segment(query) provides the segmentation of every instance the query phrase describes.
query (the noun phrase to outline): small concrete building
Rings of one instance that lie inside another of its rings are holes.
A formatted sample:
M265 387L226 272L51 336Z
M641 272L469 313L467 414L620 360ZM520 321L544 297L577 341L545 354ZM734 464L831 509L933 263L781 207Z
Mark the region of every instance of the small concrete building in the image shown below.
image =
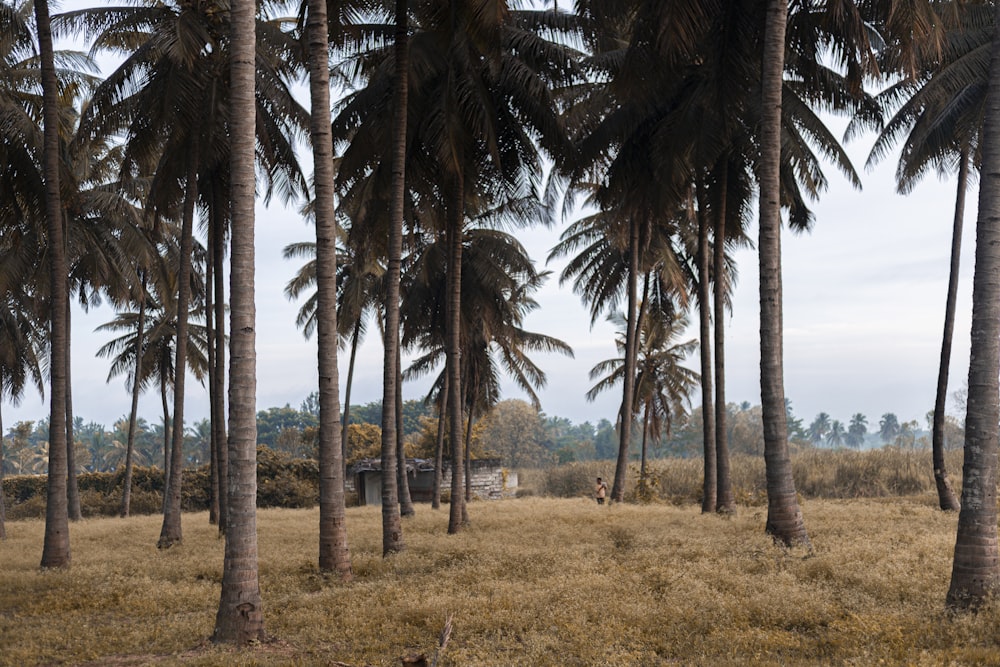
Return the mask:
M500 459L475 459L470 462L471 468L471 491L474 497L481 499L498 499L512 496L517 489L517 474L502 468ZM359 505L381 505L381 459L364 459L348 466L346 485L347 491L356 491ZM415 502L431 502L433 497L434 471L434 461L427 459L407 459L406 467L411 498ZM449 460L443 464L441 488L446 492L451 489L451 468Z

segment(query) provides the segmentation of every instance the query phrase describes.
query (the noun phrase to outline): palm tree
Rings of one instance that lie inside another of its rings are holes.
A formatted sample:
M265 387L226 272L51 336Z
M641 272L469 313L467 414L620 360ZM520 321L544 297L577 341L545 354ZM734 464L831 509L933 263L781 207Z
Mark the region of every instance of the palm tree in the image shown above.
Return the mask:
M446 238L450 241L448 338L449 410L453 454L458 457L463 427L460 346L462 238L468 208L484 208L473 203L482 196L492 205L506 198L528 195L541 171L539 149L554 155L562 150L560 126L550 92L551 82L559 80L570 66L565 50L539 36L542 30L559 26L532 27L549 17L545 14L510 10L506 3L495 3L489 11L479 11L453 0L439 0L411 7L413 33L409 43L410 80L407 112L408 156L406 160L407 189L444 202ZM335 134L353 139L343 158L339 176L347 184L371 164L370 144L358 139L373 140L375 145L386 145L385 123L393 114L386 107L393 71L378 52L364 62L367 86L346 100L335 124ZM458 532L463 524L462 475L458 468L454 477L449 532Z
M334 179L333 147L330 122L329 49L325 0L309 0L306 26L311 106L310 133L313 147L315 200L317 305L316 312L319 376L320 541L319 566L322 571L335 571L344 582L351 579L351 564L347 541L340 415L338 360L336 222L334 216Z
M842 422L838 420L833 420L826 438L827 444L835 448L842 446L844 443L846 433Z
M867 417L861 413L855 413L851 418L848 428L846 439L848 446L857 449L861 447L864 442L865 436L867 433Z
M59 94L55 70L48 0L34 0L38 36L43 96L43 116L44 138L43 165L50 277L50 436L45 533L41 568L64 568L69 566L71 558L68 528L66 410L68 363L68 329L67 316L69 305L67 280L68 266L64 244L64 232L59 174Z
M948 5L939 9L940 40L925 40L928 45L912 50L910 68L917 67L916 73L903 67L901 80L880 94L878 98L886 109L894 109L895 113L881 130L869 157L869 164L884 158L889 148L906 132L896 174L898 191L905 194L914 189L918 180L932 168L941 173L957 169L957 190L954 211L949 279L932 429L932 457L940 509L959 510L959 504L949 479L944 460L945 410L954 325L965 201L970 163L976 153L983 118L992 26L991 9L985 5ZM862 118L855 124L859 126L871 120Z
M758 245L760 288L760 363L761 401L763 414L768 507L766 530L774 539L788 545L799 543L808 545L809 541L796 495L789 456L784 392L781 293L781 252L780 248L781 208L780 172L782 95L786 27L788 8L788 0L767 0L761 76L760 155L758 163L759 201L759 236Z
M96 356L113 359L107 381L124 374L127 378L126 386L132 397L132 405L121 514L126 517L130 511L131 479L131 453L134 447L134 431L137 420L134 411L139 393L151 386L158 386L161 396L164 424L171 424L167 390L175 385L175 367L177 335L177 319L174 313L163 308L151 295L139 302L139 312L120 311L115 319L98 327L97 331L125 332L99 348ZM193 313L189 326L186 357L188 368L196 380L203 381L208 369L207 351L210 343L207 329L193 320L200 313ZM169 467L170 429L164 429L165 472Z
M900 425L897 416L893 413L884 413L879 422L879 435L883 442L887 443L892 441L900 434Z
M243 645L264 639L264 625L258 571L256 525L256 340L254 226L255 182L254 157L255 119L255 3L248 0L235 0L231 14L231 108L230 129L232 233L231 288L231 338L228 512L222 592L212 641Z
M695 340L676 342L676 338L688 327L688 319L653 307L651 312L645 311L638 337L638 354L633 413L643 413L642 428L642 448L640 470L640 484L645 484L648 437L658 440L664 435L668 435L674 418L685 413L685 406L698 379L697 373L683 366L682 362L693 352L697 344ZM589 375L591 380L600 379L585 395L591 402L603 391L624 381L625 375L624 357L602 361L593 367ZM608 318L622 328L626 327L626 318L620 313ZM621 331L616 341L620 354L625 352L625 338Z
M824 440L829 432L831 425L830 415L825 412L821 412L816 417L809 427L807 432L808 436L813 443L818 444Z

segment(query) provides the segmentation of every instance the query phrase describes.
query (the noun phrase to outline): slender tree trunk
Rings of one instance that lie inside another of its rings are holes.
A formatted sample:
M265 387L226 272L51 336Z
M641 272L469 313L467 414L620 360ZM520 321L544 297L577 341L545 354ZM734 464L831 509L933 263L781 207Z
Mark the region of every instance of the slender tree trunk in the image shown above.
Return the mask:
M184 408L187 348L188 342L188 314L190 301L193 245L193 223L198 192L197 181L197 159L191 159L188 167L181 235L180 262L178 273L178 292L176 322L173 426L170 451L170 469L167 479L165 496L167 500L161 532L157 545L161 550L182 542L181 509L183 462Z
M699 330L703 432L703 490L702 513L716 512L717 507L717 475L715 410L713 406L712 357L709 259L710 255L708 211L706 205L707 201L702 184L698 184L698 247L697 262L698 280Z
M396 426L398 489L401 516L414 516L415 510L408 483L407 468L407 461L404 444L403 421L403 404L401 388L402 384L401 354L397 353L396 358L396 382L399 389L396 393L396 408L395 412Z
M461 299L464 210L464 180L460 169L461 161L457 161L450 188L447 233L448 260L447 277L446 371L448 375L448 408L449 414L452 475L448 534L456 534L467 520L464 497L463 443L463 411L461 365Z
M644 407L642 436L641 447L640 476L640 489L645 492L647 481L647 455L648 437L650 418L650 408L648 402Z
M69 302L67 285L68 267L62 217L59 177L59 157L60 153L58 129L59 97L47 0L33 0L38 35L43 97L43 119L45 200L50 274L50 434L45 532L41 568L67 568L71 563L67 493L67 465L66 418L68 324L65 318Z
M759 198L760 214L759 229L760 299L761 397L763 420L768 508L766 531L777 541L787 545L798 544L809 545L809 539L796 495L788 449L786 412L783 379L783 317L782 312L780 186L781 104L786 22L788 5L787 0L768 0L765 30L762 77L759 174L760 192Z
M132 380L132 390L126 450L126 457L122 500L120 508L120 518L129 517L134 460L134 452L138 404L141 387L140 380L143 354L145 329L146 299L146 273L140 270L141 274L141 287L135 349L135 368Z
M334 214L334 191L333 146L330 122L329 49L326 0L309 0L307 21L311 107L312 112L310 128L315 174L316 257L317 303L316 317L317 325L319 384L320 545L319 568L323 571L335 571L344 582L353 578L347 537L341 433L338 355L336 225Z
M634 380L636 372L637 300L637 284L639 268L639 245L640 241L639 226L636 221L630 219L629 262L627 291L628 295L626 337L626 353L623 382L623 398L619 414L620 434L619 448L614 481L611 493L611 500L621 502L624 498L634 407Z
M213 188L211 192L212 202L209 208L209 220L207 236L207 243L205 301L205 325L208 344L207 352L209 404L210 410L210 482L209 521L211 525L219 525L220 481L218 465L220 444L215 426L218 420L215 397L217 386L215 379L216 372L214 334L215 323L214 312L214 296L213 292L215 268L214 261L214 247L217 242L215 237L216 219L216 210Z
M163 441L162 445L163 449L164 462L162 512L165 513L168 500L167 495L167 480L169 479L170 461L170 447L171 435L169 405L167 393L166 373L165 369L161 368L160 379L160 389L163 423Z
M960 505L951 484L946 467L944 454L945 444L945 413L957 296L961 251L961 244L968 174L969 148L963 145L960 157L957 190L954 214L949 276L944 327L932 427L932 455L934 475L938 494L939 508L945 511L959 511Z
M359 344L361 327L362 320L360 316L354 326L352 334L348 373L345 390L344 406L342 417L342 434L341 438L342 452L342 456L344 468L344 478L346 482L347 474L346 470L348 453L347 454L350 413L350 403L357 349Z
M717 474L717 487L716 510L721 513L730 514L736 512L736 507L731 478L727 423L727 408L725 388L725 314L728 289L728 276L725 260L728 167L724 165L720 181L719 207L715 217L713 258L714 288L715 412L715 443Z
M6 519L5 508L5 502L3 486L4 474L4 431L3 426L2 413L0 413L0 541L5 540L6 538L5 523Z
M232 31L231 88L232 112L230 129L231 147L231 208L232 212L230 402L228 506L222 588L213 641L244 645L266 638L259 581L256 521L256 339L254 222L255 186L254 159L255 137L255 3L249 0L233 0L231 13Z
M404 213L409 59L406 0L395 0L395 76L393 92L390 222L387 268L384 341L381 462L382 466L382 505L383 557L405 549L398 503L396 440L396 395L400 388L397 384L397 358L400 353L399 344L400 316L399 312L403 217Z
M973 308L962 492L951 582L947 597L948 607L977 609L996 592L1000 578L997 527L997 442L1000 419L1000 389L997 384L1000 373L1000 3L995 15L984 125L981 136L982 156L973 289Z
M66 363L66 414L67 444L67 498L69 518L72 521L79 521L82 517L77 476L79 472L75 457L76 450L75 446L74 419L72 403L72 322L70 304L67 300L66 324L67 328ZM67 228L64 219L64 230Z
M471 458L471 439L474 423L474 413L470 405L468 416L464 441L465 488L464 489L466 502L471 501L472 497L472 491L471 487L472 483Z
M215 295L214 304L215 312L214 343L215 353L214 357L215 369L214 381L216 389L214 394L213 410L215 417L212 425L214 438L218 444L217 450L218 486L217 496L219 500L218 526L220 534L224 534L226 529L228 496L227 491L228 463L226 419L226 354L225 283L223 271L225 264L225 219L215 215L213 222L215 244L213 248L214 280ZM213 197L220 198L220 186L215 184Z
M434 481L433 486L432 509L439 509L441 500L441 486L443 475L443 458L445 434L447 415L448 379L447 373L443 380L442 388L439 397L438 422L436 440Z

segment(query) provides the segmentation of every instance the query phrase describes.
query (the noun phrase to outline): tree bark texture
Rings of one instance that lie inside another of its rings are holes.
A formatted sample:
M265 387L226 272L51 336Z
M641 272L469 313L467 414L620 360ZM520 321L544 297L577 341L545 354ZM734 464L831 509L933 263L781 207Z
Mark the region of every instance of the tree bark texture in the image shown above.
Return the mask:
M213 638L214 642L245 645L265 638L264 621L259 581L256 517L256 342L254 221L255 187L254 159L255 137L255 3L251 0L234 0L232 6L231 117L231 207L232 215L230 363L230 402L228 509L222 589Z
M448 390L449 433L452 471L448 533L453 534L460 531L466 520L464 495L463 436L463 414L461 360L461 279L464 214L464 181L460 169L461 161L456 160L456 173L452 175L446 236L448 249L447 278L446 370L448 377Z
M967 187L969 152L965 145L961 151L954 214L949 277L942 344L932 424L932 462L940 509L947 511L959 511L960 504L952 487L945 464L945 413L954 330L961 252L961 245Z
M716 511L726 514L735 513L736 507L732 486L727 424L727 408L725 388L725 316L728 287L728 276L725 259L725 248L726 236L728 168L724 165L719 181L719 203L714 219L713 273L714 281L714 331L715 437L716 481L717 486Z
M188 314L191 297L191 284L193 241L193 224L198 193L197 178L197 160L192 158L188 167L181 235L180 262L178 273L178 296L177 300L174 378L174 401L173 422L170 453L170 469L166 479L166 501L163 522L157 545L161 550L182 542L181 507L183 464L184 404L188 331Z
M352 572L347 536L341 434L338 355L336 225L334 213L334 189L333 146L330 121L329 50L326 0L309 0L307 25L311 108L311 134L314 165L316 234L317 328L319 383L319 455L320 491L319 570L336 572L343 581L351 580Z
M707 200L703 184L698 184L698 251L697 255L700 361L703 427L702 431L703 447L703 496L701 509L703 513L715 512L717 504L717 469L715 419L712 376L712 327L709 261L710 254L708 210L706 206Z
M382 520L384 556L401 551L405 548L402 530L397 482L396 399L399 391L397 369L399 350L400 317L399 313L403 218L404 214L409 55L407 25L407 0L395 0L395 35L394 39L395 73L393 96L390 221L386 284L384 345L381 458L382 466Z
M796 495L788 449L786 409L783 382L783 330L781 260L780 177L782 80L788 4L786 0L768 0L763 55L760 134L759 185L759 253L760 295L761 402L763 416L766 484L768 497L767 533L780 543L809 545L809 539Z
M982 156L973 289L973 307L962 491L951 581L947 597L948 606L960 609L977 609L995 592L999 583L996 491L998 424L1000 420L1000 392L997 385L1000 372L1000 3L996 7L984 125L981 136Z
M629 261L627 293L626 337L623 385L623 397L619 414L620 435L614 482L612 486L611 501L622 502L624 497L634 409L634 401L637 349L636 339L637 333L637 319L638 303L637 286L639 267L639 253L640 235L638 222L630 217L629 226Z
M68 568L71 562L67 492L66 392L68 384L67 365L68 324L65 320L69 302L67 281L68 271L59 180L59 159L60 151L58 131L59 101L50 20L47 0L34 0L34 6L38 35L43 97L43 165L50 274L50 292L52 301L50 307L50 434L45 532L41 568Z
M146 297L146 273L141 270L139 306L135 350L135 367L132 383L131 399L127 440L126 447L126 456L122 500L120 508L120 518L129 517L134 460L134 453L138 403L141 386L140 379L142 364L145 329Z

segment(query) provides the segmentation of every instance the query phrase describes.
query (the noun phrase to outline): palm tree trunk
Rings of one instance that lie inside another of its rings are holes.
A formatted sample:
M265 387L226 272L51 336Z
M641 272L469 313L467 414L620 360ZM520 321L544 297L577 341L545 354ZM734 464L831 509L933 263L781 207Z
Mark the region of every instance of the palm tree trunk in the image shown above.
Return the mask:
M215 267L214 278L215 295L214 304L215 311L214 326L215 371L214 380L216 389L214 394L213 403L214 418L212 424L214 440L218 443L217 449L218 487L217 495L219 502L218 526L220 534L225 534L228 515L228 495L226 489L228 474L228 463L226 417L226 351L225 284L223 270L225 263L225 220L220 216L215 216L214 232L213 263ZM220 185L215 183L213 197L219 198ZM208 344L214 345L211 339Z
M66 322L67 326L66 364L66 396L67 462L67 500L69 517L70 521L79 521L82 517L77 477L78 469L75 458L75 448L74 419L72 403L72 329L71 306L67 300Z
M167 500L161 532L157 545L162 550L182 541L181 512L181 500L183 460L184 409L187 346L188 342L188 313L190 300L193 244L193 223L198 192L197 179L197 160L191 159L188 167L181 235L180 262L178 273L178 292L176 322L173 428L170 451L170 469L167 479L165 496Z
M623 384L623 398L619 414L620 432L620 440L614 481L611 493L611 501L620 502L624 499L625 487L634 408L634 381L636 368L637 302L637 284L639 268L639 224L632 218L629 222L630 228L628 283L627 289L628 295L625 358Z
M383 428L381 445L383 557L401 551L405 548L398 504L396 438L396 393L401 390L397 383L397 358L399 354L400 306L400 283L402 244L402 229L404 212L409 58L407 23L407 0L396 0L394 45L396 62L393 101L391 173L392 174L385 314L382 419Z
M6 540L5 523L6 519L5 508L5 501L3 489L4 469L4 434L2 415L2 411L0 411L0 541Z
M350 414L350 402L356 359L357 350L359 342L362 321L360 316L354 326L352 334L348 373L345 390L344 405L342 416L342 436L341 434L342 457L344 468L344 478L346 481L347 452Z
M210 478L209 521L211 525L219 525L219 498L220 482L218 464L218 452L220 444L215 426L218 420L215 397L217 386L215 379L217 368L215 361L214 328L215 327L213 290L215 269L214 254L216 220L214 194L214 189L210 194L213 203L209 206L209 220L207 238L205 301L205 325L207 341L208 382L210 417L209 449L210 453Z
M447 374L445 374L441 391L439 395L439 415L436 439L434 481L432 503L432 509L439 509L441 498L441 485L443 474L443 459L445 432L447 412L448 382Z
M996 6L984 125L981 136L982 157L973 288L973 308L962 492L951 582L946 603L952 608L978 608L995 593L999 584L997 528L997 442L1000 419L1000 285L1000 5Z
M396 393L396 407L395 411L397 452L398 490L401 516L414 516L415 510L408 483L407 470L407 463L404 445L403 420L402 379L401 354L396 354L396 382L399 389Z
M964 145L961 152L954 214L949 276L944 327L932 427L932 453L934 476L938 494L939 508L945 511L959 511L960 505L951 484L945 464L944 451L945 441L945 412L954 326L961 252L961 243L968 175L969 148Z
M120 508L120 518L129 517L134 458L134 452L138 403L141 386L140 379L141 375L146 306L146 273L141 270L141 287L135 349L135 369L132 381L132 391L126 449L126 456L122 500Z
M703 427L702 432L704 459L702 513L716 512L717 490L717 472L715 418L713 403L711 336L711 318L709 261L710 251L708 214L703 184L700 178L697 189L698 207L697 215L698 223L698 247L697 262L698 280L699 330Z
M446 370L449 384L448 405L450 426L449 433L450 437L452 473L450 503L449 534L457 533L464 524L467 517L464 498L463 449L463 412L461 366L461 277L463 242L464 204L464 184L462 171L457 167L450 188L447 229L447 245L448 249L447 278ZM460 165L462 161L456 161L456 165Z
M464 458L465 478L464 497L466 502L471 501L472 496L471 489L472 480L471 461L471 439L474 423L474 413L470 406L468 416L464 441Z
M761 396L764 437L766 482L768 501L766 532L777 541L787 545L798 544L809 545L809 540L796 495L788 449L786 411L783 381L783 318L782 314L780 186L779 178L781 126L781 103L786 24L788 7L787 0L768 0L763 55L760 134L759 183L760 220L759 225L760 302Z
M169 479L170 461L170 445L171 435L169 405L167 391L166 372L161 367L160 380L160 389L163 423L163 444L162 442L164 461L162 510L165 514L167 503L167 480Z
M230 402L228 506L222 588L213 641L244 645L264 639L265 635L259 580L256 517L256 341L254 225L255 182L254 163L255 133L255 3L249 0L237 0L232 3L231 18L232 31L231 90L232 110L230 131L231 145L231 208L232 212Z
M645 493L647 481L647 448L649 427L650 415L650 409L648 401L644 407L640 467L640 490Z
M47 0L33 0L38 35L43 97L43 132L44 144L43 159L46 215L50 272L50 437L45 532L41 568L67 568L71 561L68 523L67 474L66 412L68 323L65 318L69 302L67 285L68 267L62 217L59 177L59 158L60 152L58 131L59 97Z
M735 512L736 506L732 486L727 425L727 407L725 389L725 320L726 298L728 291L728 274L726 269L725 254L727 207L727 190L728 166L724 163L720 180L720 193L718 210L715 217L713 258L714 290L715 411L715 446L717 473L717 487L716 510L721 513L729 514Z
M336 259L336 222L334 216L334 189L333 148L330 119L329 74L329 49L326 0L309 0L307 19L311 108L310 132L312 140L315 175L317 320L319 383L320 552L319 565L321 571L336 571L343 581L350 581L352 574L346 527L339 390Z

